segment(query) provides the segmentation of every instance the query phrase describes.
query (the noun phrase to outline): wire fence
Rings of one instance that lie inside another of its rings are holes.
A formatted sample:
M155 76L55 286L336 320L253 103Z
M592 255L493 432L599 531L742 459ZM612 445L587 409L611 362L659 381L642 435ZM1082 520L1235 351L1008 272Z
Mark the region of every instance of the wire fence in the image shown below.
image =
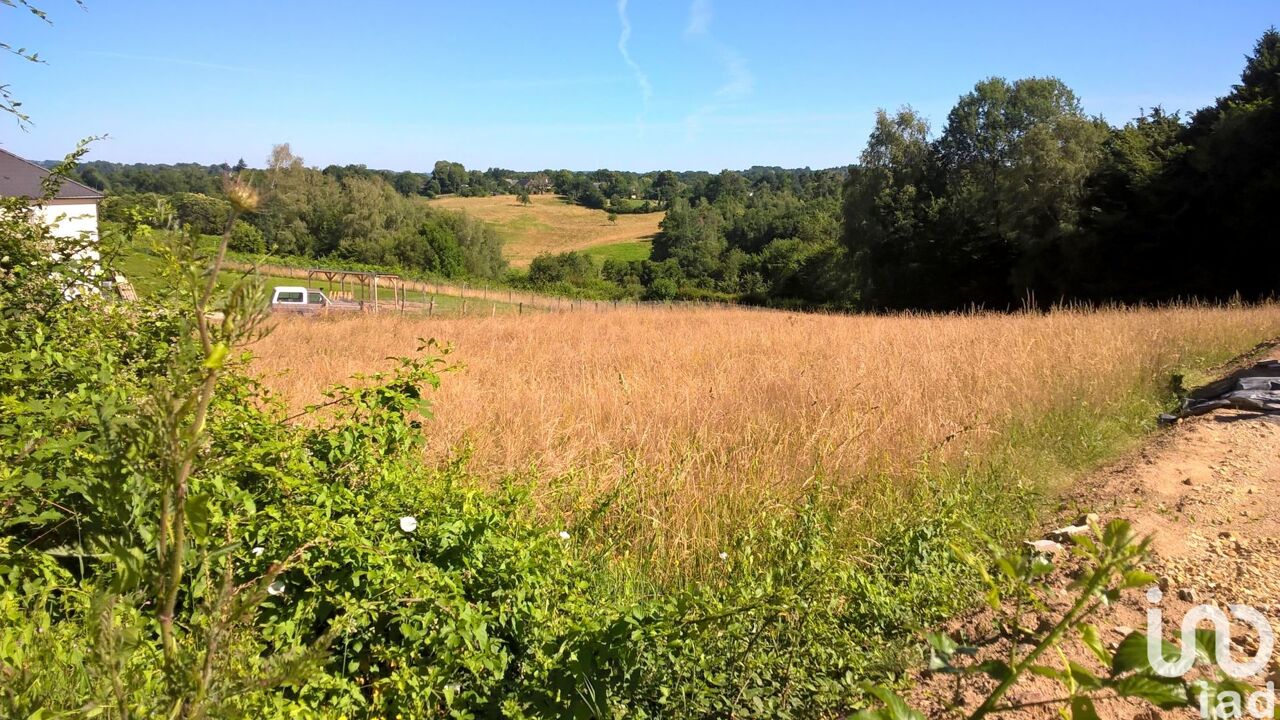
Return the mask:
M551 312L606 312L625 309L671 309L712 308L780 312L775 309L727 302L692 300L666 301L644 301L636 299L597 300L567 297L514 288L438 281L428 281L400 278L406 300L401 304L384 303L387 310L444 315L488 316ZM305 268L265 264L257 265L240 262L227 262L228 269L246 272L256 270L260 275L308 280L312 277L311 269Z

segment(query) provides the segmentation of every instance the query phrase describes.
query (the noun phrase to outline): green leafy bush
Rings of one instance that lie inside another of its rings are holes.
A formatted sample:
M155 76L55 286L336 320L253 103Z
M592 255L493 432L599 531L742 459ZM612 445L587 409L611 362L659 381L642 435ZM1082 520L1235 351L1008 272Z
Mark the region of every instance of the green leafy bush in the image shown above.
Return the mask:
M260 254L266 252L266 244L264 236L260 230L254 226L239 219L232 228L231 239L228 247L231 251L250 254Z

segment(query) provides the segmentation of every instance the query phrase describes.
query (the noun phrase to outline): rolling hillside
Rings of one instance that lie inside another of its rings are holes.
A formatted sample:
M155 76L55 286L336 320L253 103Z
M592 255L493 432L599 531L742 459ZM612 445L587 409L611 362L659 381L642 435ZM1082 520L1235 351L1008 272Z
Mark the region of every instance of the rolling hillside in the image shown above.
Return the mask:
M514 267L525 268L537 254L548 252L554 253L623 244L637 247L657 233L664 213L618 215L615 223L609 222L605 212L568 204L558 197L545 195L531 197L532 205L522 206L513 195L486 197L468 197L448 196L429 201L434 206L463 211L492 224L506 239L504 253Z

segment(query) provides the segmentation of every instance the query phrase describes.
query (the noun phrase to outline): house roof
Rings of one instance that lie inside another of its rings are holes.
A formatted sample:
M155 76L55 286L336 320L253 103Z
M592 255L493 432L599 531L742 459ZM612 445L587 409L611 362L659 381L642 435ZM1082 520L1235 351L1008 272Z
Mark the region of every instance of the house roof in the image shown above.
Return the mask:
M25 197L35 199L40 198L44 195L42 183L50 174L48 170L0 148L0 197ZM64 179L53 199L80 199L97 201L104 197L102 193L87 186L69 179Z

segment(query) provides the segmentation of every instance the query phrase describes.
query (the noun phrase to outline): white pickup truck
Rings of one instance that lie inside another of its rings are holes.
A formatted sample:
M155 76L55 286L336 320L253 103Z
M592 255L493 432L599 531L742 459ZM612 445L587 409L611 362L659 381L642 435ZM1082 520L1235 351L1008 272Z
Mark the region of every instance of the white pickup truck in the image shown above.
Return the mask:
M356 303L331 300L322 291L298 286L276 286L273 291L270 310L274 313L315 314L326 314L330 312L344 312L359 311L362 307Z

